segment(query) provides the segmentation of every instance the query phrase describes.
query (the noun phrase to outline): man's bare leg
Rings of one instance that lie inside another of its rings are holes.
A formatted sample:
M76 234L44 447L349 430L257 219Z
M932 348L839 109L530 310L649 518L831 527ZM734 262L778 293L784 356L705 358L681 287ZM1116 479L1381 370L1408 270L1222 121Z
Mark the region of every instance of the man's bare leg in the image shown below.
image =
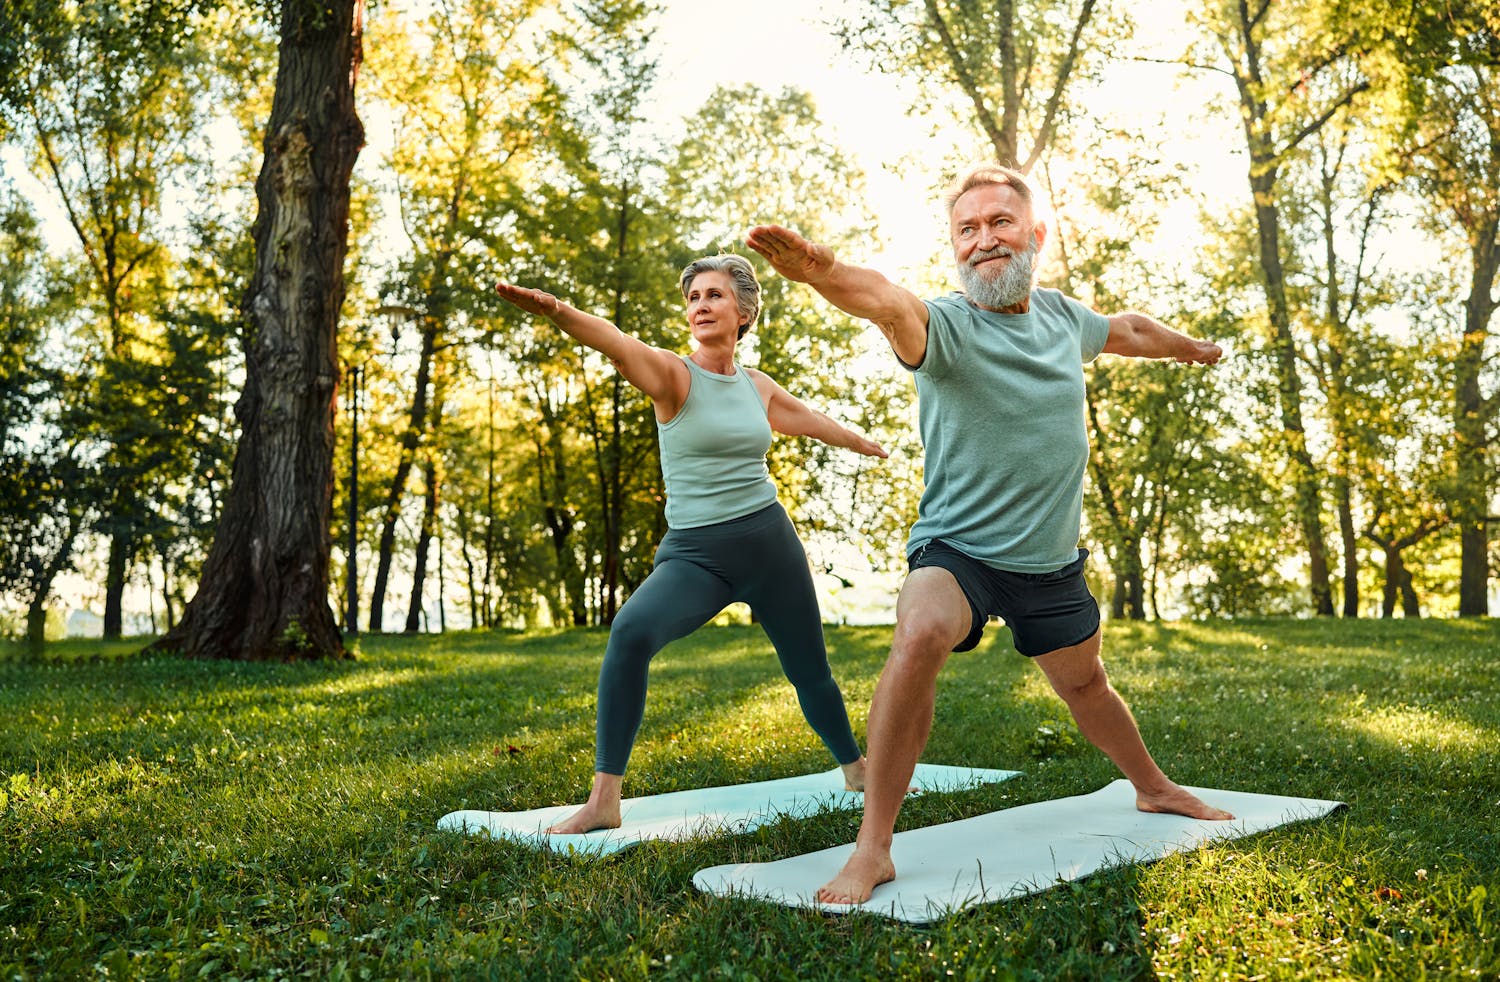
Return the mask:
M1224 820L1234 818L1231 813L1211 806L1170 780L1158 766L1145 746L1129 708L1110 684L1100 657L1101 637L1097 630L1092 637L1078 645L1049 652L1034 659L1046 675L1054 690L1067 704L1081 732L1111 759L1137 790L1137 809L1142 811L1177 814L1199 819Z
M972 620L969 606L952 575L941 568L925 567L910 573L899 594L894 642L872 701L867 730L868 767L865 776L864 812L854 851L839 874L816 892L816 898L823 903L857 904L867 901L875 887L895 877L890 851L895 822L931 727L937 676L955 645L967 635Z
M602 829L620 828L621 822L621 797L623 776L596 772L588 801L576 812L564 820L549 827L545 831L550 834L576 834Z

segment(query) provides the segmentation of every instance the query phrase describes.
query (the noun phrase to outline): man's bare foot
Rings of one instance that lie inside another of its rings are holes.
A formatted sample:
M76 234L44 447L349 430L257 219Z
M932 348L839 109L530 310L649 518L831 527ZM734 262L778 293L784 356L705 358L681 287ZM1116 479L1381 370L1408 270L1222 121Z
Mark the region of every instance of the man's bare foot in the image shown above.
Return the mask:
M1180 815L1196 819L1221 821L1235 818L1230 812L1210 806L1180 786L1172 784L1166 791L1149 793L1137 789L1137 808L1142 812Z
M867 852L857 847L837 876L819 889L816 894L818 902L836 904L862 904L868 900L876 886L894 879L895 869L887 850L871 850Z
M579 834L602 829L615 829L621 826L621 813L619 803L614 801L613 805L603 803L596 803L591 801L564 820L545 829L547 834Z
M864 790L867 764L866 758L862 755L855 761L848 764L840 765L844 777L846 790L858 792Z

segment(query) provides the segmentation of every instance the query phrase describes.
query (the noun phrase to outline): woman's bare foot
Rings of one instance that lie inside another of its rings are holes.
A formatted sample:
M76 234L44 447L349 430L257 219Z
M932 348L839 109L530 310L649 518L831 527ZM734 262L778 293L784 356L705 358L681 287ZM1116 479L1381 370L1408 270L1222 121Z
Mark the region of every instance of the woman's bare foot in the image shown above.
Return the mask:
M1137 789L1137 808L1141 811L1151 813L1174 814L1197 819L1222 821L1235 818L1230 812L1210 806L1180 786L1172 784L1166 791L1149 793Z
M865 778L867 763L866 758L862 755L856 761L846 764L840 765L844 777L846 790L858 792L865 789Z
M868 900L876 886L894 879L895 871L888 850L864 849L857 847L837 876L817 890L816 898L819 902L834 904L862 904Z
M563 821L549 827L544 831L549 834L578 834L603 829L612 829L619 828L621 824L620 804L616 801L612 809L605 807L595 807L592 802L586 804L576 812Z
M544 830L550 834L579 834L602 829L613 829L621 827L621 795L623 776L596 772L588 801L576 813Z

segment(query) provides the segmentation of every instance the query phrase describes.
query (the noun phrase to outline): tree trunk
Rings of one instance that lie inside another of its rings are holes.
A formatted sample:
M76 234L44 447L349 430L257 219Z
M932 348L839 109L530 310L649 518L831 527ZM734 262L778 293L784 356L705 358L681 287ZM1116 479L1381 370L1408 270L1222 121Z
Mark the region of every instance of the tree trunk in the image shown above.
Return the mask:
M1403 565L1399 586L1402 603L1403 616L1407 618L1420 618L1421 614L1419 601L1414 589L1412 576L1409 568Z
M1453 514L1460 530L1460 616L1488 616L1488 532L1486 520L1491 489L1487 432L1495 407L1481 395L1480 379L1485 366L1484 349L1488 336L1488 324L1496 305L1492 299L1500 253L1497 243L1497 223L1493 221L1472 233L1473 272L1470 292L1465 305L1464 333L1455 362L1454 434L1457 468Z
M1393 618L1400 581L1405 571L1400 550L1388 542L1384 546L1386 555L1385 572L1382 600L1382 618L1388 619Z
M106 568L106 585L102 631L104 640L118 640L123 635L123 594L126 576L133 548L130 541L132 529L117 527L111 535ZM126 521L117 499L115 522L121 523Z
M1333 481L1337 505L1343 554L1342 558L1343 574L1342 594L1343 598L1342 616L1346 618L1359 618L1358 558L1357 547L1358 535L1354 524L1350 485L1347 478L1340 476Z
M346 380L349 387L349 399L351 432L347 495L346 598L345 630L357 634L359 629L358 556L359 532L359 487L360 465L359 434L360 395L362 387L362 367L354 366L349 369Z
M423 319L422 340L408 425L402 437L398 463L386 496L375 578L369 609L369 630L379 632L383 626L383 607L393 556L395 533L417 449L427 426L428 408L427 390L431 377L437 341L438 321L429 317Z
M424 464L424 475L426 486L424 498L424 511L415 556L412 591L405 626L405 633L416 633L419 629L419 618L422 612L426 570L435 527L438 501L438 476L435 464L430 457Z
M347 656L329 601L337 329L344 292L343 268L347 244L350 174L364 138L352 97L361 57L363 0L289 1L283 4L277 80L257 190L260 211L254 228L256 266L246 300L246 383L235 410L242 427L226 504L196 594L177 629L150 647L197 657L240 659L307 659Z
M1308 554L1310 595L1316 615L1330 616L1334 613L1325 544L1321 522L1321 502L1316 469L1307 446L1305 427L1301 410L1302 389L1279 249L1279 213L1274 201L1276 176L1274 167L1253 167L1251 177L1258 231L1259 255L1272 330L1281 419L1295 492L1296 512Z

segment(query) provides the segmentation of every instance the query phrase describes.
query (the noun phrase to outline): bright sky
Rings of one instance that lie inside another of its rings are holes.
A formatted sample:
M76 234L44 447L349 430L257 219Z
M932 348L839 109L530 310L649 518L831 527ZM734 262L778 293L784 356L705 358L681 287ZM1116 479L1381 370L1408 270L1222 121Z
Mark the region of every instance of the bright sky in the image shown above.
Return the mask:
M659 87L655 119L665 127L693 112L715 86L753 83L771 92L790 86L811 92L820 117L828 124L827 141L844 146L865 168L871 203L887 246L859 260L891 271L923 262L944 240L941 208L933 192L933 172L909 169L897 174L902 154L931 140L930 123L907 116L910 99L894 77L863 72L853 56L840 53L838 41L823 24L838 3L810 3L805 0L759 0L752 4L714 4L712 17L705 17L702 5L691 0L668 2L659 23L658 39L662 49ZM783 216L782 221L793 225L797 216Z

